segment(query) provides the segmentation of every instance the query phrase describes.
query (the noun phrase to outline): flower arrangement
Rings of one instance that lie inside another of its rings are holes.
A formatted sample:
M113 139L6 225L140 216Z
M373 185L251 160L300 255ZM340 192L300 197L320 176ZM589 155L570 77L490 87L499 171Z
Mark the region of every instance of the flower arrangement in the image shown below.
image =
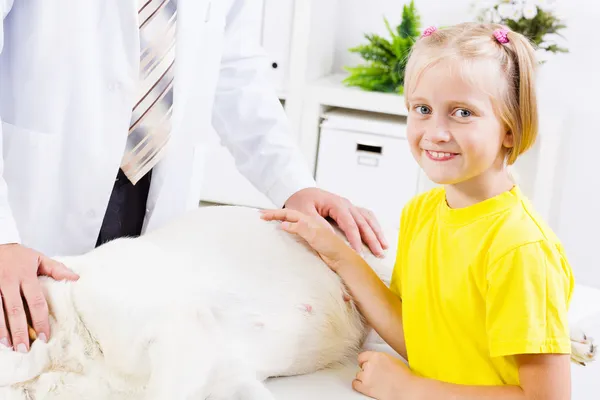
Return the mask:
M358 53L368 64L344 68L351 74L342 82L348 86L356 86L369 91L389 92L403 94L404 74L407 60L410 50L420 35L420 19L413 1L403 7L402 21L395 31L391 28L388 20L384 18L385 24L390 35L391 41L377 34L364 34L369 43L349 49L350 52Z
M568 49L560 46L552 39L558 36L562 38L561 31L567 27L559 15L557 0L480 0L473 4L477 10L477 19L481 22L490 22L503 24L513 31L523 34L537 47L538 51L549 53L567 53Z

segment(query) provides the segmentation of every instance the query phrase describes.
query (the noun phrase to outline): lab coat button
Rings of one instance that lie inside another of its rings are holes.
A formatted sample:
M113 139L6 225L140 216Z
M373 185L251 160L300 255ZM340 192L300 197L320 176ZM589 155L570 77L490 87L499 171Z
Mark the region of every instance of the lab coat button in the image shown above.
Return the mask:
M115 82L116 83L111 83L108 85L108 89L111 91L115 91L120 89L120 84Z
M88 218L95 218L96 214L97 213L93 210L88 210L86 214Z

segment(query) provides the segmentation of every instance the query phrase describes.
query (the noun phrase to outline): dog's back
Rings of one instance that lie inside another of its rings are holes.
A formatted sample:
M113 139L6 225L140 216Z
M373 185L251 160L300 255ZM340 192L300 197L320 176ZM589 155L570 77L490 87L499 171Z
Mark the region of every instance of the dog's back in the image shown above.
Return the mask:
M68 387L53 389L61 399L106 397L89 397L90 390L104 390L116 399L118 393L127 398L176 398L178 393L200 399L220 391L225 399L229 390L255 391L265 398L259 382L266 377L307 373L355 355L365 336L365 327L353 303L343 301L344 289L339 279L313 251L295 237L280 230L276 224L263 221L256 210L238 207L209 207L196 210L163 228L136 239L115 240L83 256L66 258L61 260L80 274L80 280L73 284L48 282L50 306L60 324L53 324L52 340L46 345L40 344L40 354L47 348L50 356L44 367L45 375L59 373L91 378ZM50 399L50 388L39 386L43 378L16 385L20 393L46 391L44 398ZM28 361L35 362L33 349ZM368 260L375 266L380 261L373 259Z

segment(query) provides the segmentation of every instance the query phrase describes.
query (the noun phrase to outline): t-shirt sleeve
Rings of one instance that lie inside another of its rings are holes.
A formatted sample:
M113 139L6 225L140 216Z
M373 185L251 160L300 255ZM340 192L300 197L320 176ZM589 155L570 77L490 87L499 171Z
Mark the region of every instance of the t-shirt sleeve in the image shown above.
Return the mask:
M490 356L495 357L521 354L570 353L570 342L568 324L568 307L573 287L573 277L565 257L552 245L543 241L521 245L502 257L487 269L486 326L489 342Z

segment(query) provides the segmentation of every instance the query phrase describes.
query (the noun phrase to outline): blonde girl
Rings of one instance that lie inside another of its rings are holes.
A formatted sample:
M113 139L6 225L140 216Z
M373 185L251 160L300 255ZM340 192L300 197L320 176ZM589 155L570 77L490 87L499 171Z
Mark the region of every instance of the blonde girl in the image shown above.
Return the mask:
M572 272L559 240L535 211L506 169L535 142L538 120L534 76L536 64L534 50L526 38L499 25L465 23L444 29L428 28L414 46L406 68L405 93L408 116L408 138L413 156L430 179L441 186L415 197L404 207L400 224L398 252L390 289L384 286L361 257L332 232L310 217L290 210L265 210L262 217L267 220L281 220L283 228L304 238L345 282L354 300L369 323L411 366L382 353L366 352L358 357L361 369L353 383L355 390L377 399L433 399L564 400L570 398L570 343L567 312L574 284Z

